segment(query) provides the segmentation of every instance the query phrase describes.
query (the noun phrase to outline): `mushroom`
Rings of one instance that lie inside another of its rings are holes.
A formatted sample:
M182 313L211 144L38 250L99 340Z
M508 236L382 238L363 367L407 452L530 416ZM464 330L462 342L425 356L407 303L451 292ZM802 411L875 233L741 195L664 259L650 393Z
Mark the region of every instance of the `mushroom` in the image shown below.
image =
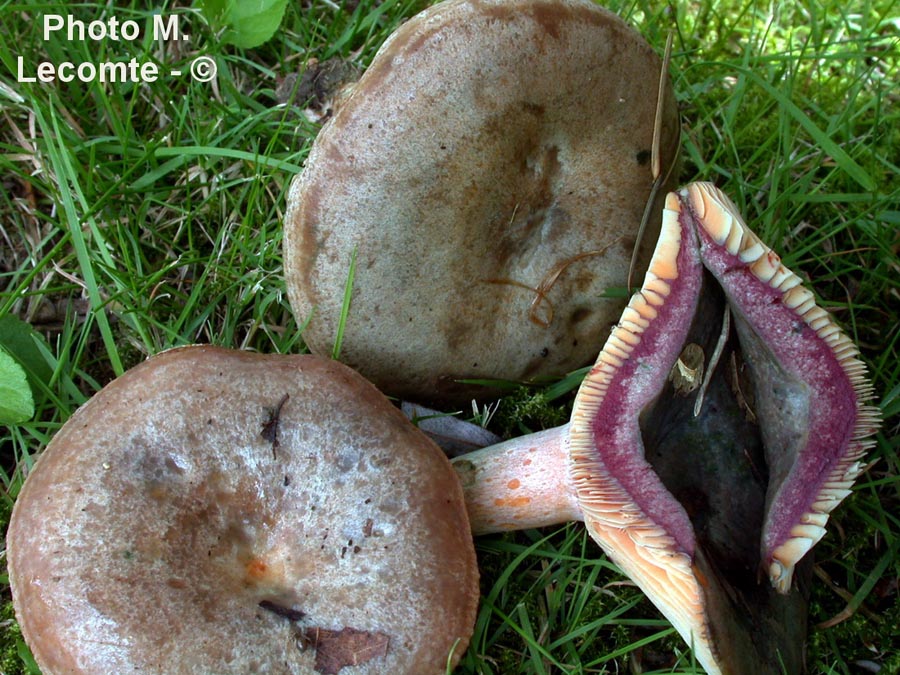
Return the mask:
M697 661L712 675L801 673L806 619L804 556L824 534L829 514L849 493L879 422L878 409L868 403L873 394L855 346L774 253L747 226L726 196L710 184L696 183L667 196L662 228L642 289L634 295L577 394L570 422L565 426L516 439L457 458L454 464L462 479L472 528L475 534L582 520L601 547L639 586L694 649ZM762 571L772 584L758 582Z
M345 366L313 356L256 355L203 345L167 351L137 366L99 392L66 423L39 458L16 503L8 535L9 576L17 615L24 635L45 675L79 673L252 673L442 673L462 655L473 629L479 591L474 550L458 480L444 455L368 382Z
M654 181L650 165L661 63L653 49L618 17L587 0L446 0L413 17L387 40L355 87L315 139L304 169L291 186L284 223L285 274L289 298L311 352L330 355L342 327L341 357L388 394L420 401L463 402L486 389L460 380L516 380L561 375L594 359L597 343L619 316L625 301L606 292L624 286L637 230ZM665 91L659 148L662 167L673 166L678 143L677 107L670 87ZM347 281L352 281L350 315L344 322Z

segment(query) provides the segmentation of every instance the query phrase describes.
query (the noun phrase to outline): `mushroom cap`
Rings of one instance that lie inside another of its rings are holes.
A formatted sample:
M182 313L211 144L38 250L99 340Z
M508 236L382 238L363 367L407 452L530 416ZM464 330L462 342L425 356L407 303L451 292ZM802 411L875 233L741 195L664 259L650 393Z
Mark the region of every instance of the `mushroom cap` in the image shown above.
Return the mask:
M44 673L293 673L441 673L463 653L473 629L478 595L475 555L459 483L445 456L368 382L345 366L313 356L266 356L197 345L165 352L130 370L102 390L72 416L48 446L25 483L14 510L8 536L9 572L16 612L25 637Z
M350 311L343 336L341 357L389 394L421 400L454 401L486 391L457 381L475 378L518 380L559 375L589 362L625 304L623 299L604 297L606 289L624 287L635 238L652 184L650 161L661 61L650 46L618 17L587 0L447 0L410 19L387 40L349 96L317 136L304 170L292 184L285 219L285 273L290 301L299 321L307 321L302 335L314 353L330 354L337 333L351 258L357 255ZM660 148L663 171L674 163L678 140L677 108L670 88L666 89Z
M752 232L729 199L709 183L695 183L667 196L662 231L642 287L633 297L578 394L573 411L569 443L572 474L587 527L597 541L673 623L709 674L746 675L802 672L809 562L801 559L824 534L829 513L848 495L879 422L878 409L869 403L873 393L856 348L773 251ZM679 390L670 375L686 370L686 352L701 353L705 374L695 373L696 387ZM759 583L760 572L769 573L771 584Z

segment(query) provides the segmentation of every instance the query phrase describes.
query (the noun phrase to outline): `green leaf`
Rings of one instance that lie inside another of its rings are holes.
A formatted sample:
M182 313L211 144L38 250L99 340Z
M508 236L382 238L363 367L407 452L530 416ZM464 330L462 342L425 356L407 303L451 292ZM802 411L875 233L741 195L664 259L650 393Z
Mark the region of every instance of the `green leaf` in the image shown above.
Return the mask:
M287 0L199 0L198 4L215 30L226 28L222 41L244 49L254 48L264 43L272 37L281 23L287 4Z
M225 21L229 5L232 4L229 0L199 0L198 4L201 10L206 16L210 23L217 27L223 26Z
M0 349L0 424L16 424L26 421L34 415L34 404L31 390L28 384L25 372L18 362L4 350Z
M45 359L39 347L39 343L46 345L46 340L27 323L12 314L0 317L0 349L4 349L24 368L34 388L38 382L49 383L53 373L52 369Z
M29 648L22 638L18 637L16 639L17 652L19 657L27 669L27 675L41 675L41 672Z

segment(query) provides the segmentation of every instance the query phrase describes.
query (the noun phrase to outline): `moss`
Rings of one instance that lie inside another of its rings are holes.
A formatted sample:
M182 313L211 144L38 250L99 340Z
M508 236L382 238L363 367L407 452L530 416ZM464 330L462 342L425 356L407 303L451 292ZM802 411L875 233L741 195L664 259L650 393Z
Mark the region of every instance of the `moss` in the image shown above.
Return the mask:
M501 400L495 416L495 425L499 429L498 433L505 437L512 437L539 430L553 428L566 423L570 415L570 410L556 402L548 400L543 391L539 391L526 387L521 387Z
M21 640L21 632L15 619L9 586L5 584L0 589L0 597L2 597L2 605L0 605L0 672L4 675L18 675L25 672L23 664L18 654L18 644ZM0 503L0 532L5 533L7 529L12 509L11 503L3 499ZM5 550L5 537L2 543Z
M9 585L4 582L0 587L0 635L0 675L41 675L24 641L19 625L16 620ZM12 510L12 503L4 498L0 503L0 548L6 549L5 534L7 530ZM4 563L2 579L6 581L6 569Z
M0 608L0 625L2 629L0 633L0 672L4 675L25 675L29 672L26 668L19 654L20 647L23 643L21 631L15 619L12 602L8 599ZM4 595L8 597L8 588L4 590Z
M847 595L841 596L837 591L842 589L853 596L868 582L881 557L890 554L885 548L872 552L873 543L881 538L876 520L867 518L860 522L852 518L853 512L877 512L881 505L866 494L857 491L835 515L830 535L821 542L817 550L818 566L830 579L831 585L814 577L810 601L810 628L808 665L811 672L827 672L836 664L850 664L860 661L872 662L880 666L883 673L900 673L900 653L896 648L897 637L900 633L900 605L897 601L898 595L897 579L900 572L896 558L881 574L864 598L861 606L844 619L838 621L847 609Z

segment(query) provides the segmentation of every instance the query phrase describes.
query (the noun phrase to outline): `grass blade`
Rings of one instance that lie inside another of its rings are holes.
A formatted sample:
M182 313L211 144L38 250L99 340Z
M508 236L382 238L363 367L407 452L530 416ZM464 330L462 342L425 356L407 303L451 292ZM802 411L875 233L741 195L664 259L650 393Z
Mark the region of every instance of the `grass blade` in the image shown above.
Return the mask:
M343 297L337 332L333 346L332 357L335 361L339 359L345 328L348 318L352 294L353 283L355 276L358 249L354 248L351 257L350 265L348 270Z

